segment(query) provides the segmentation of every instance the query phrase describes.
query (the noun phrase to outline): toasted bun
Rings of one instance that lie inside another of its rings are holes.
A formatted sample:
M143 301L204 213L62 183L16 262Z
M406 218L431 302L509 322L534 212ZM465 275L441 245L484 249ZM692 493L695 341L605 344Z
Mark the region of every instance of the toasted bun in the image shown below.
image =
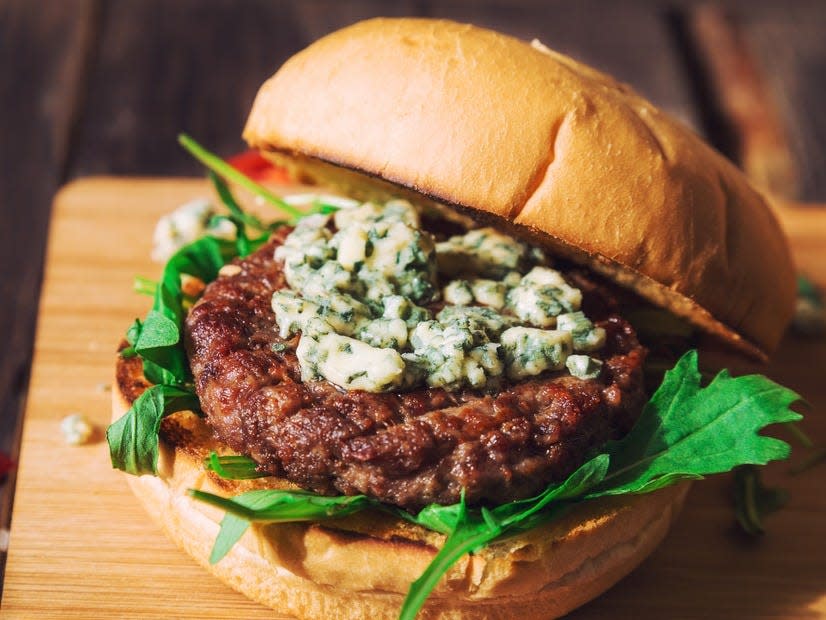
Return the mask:
M396 617L410 584L425 570L445 537L382 513L367 512L318 524L301 523L253 526L224 559L210 566L209 557L223 513L187 496L187 489L200 489L229 496L256 488L289 488L289 482L272 478L243 482L223 480L202 466L210 450L222 451L201 418L187 411L164 418L158 476L127 476L133 492L173 541L226 584L264 605L299 618L333 620ZM555 522L491 546L456 563L431 596L419 618L550 618L560 616L602 593L639 564L662 540L682 505L688 486L677 486L650 494L583 504ZM147 384L142 375L140 359L118 358L113 401L113 419L121 418Z
M260 89L243 135L249 144L271 155L288 154L316 171L331 163L406 188L503 225L609 277L742 350L761 356L775 347L793 311L795 279L787 243L767 204L736 168L679 123L673 121L626 86L563 55L491 31L446 21L415 19L374 19L334 32L293 57Z

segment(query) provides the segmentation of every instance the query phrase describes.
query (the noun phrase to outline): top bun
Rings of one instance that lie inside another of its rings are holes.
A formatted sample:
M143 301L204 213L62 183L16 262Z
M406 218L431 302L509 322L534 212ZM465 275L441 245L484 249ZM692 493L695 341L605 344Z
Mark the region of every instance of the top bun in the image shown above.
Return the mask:
M286 154L308 162L326 162L401 186L496 223L611 278L744 351L760 356L776 347L794 308L795 275L785 238L766 202L734 166L682 125L662 113L624 84L536 43L531 45L496 32L447 21L419 19L374 19L334 32L293 57L260 89L244 132L245 140L266 153Z

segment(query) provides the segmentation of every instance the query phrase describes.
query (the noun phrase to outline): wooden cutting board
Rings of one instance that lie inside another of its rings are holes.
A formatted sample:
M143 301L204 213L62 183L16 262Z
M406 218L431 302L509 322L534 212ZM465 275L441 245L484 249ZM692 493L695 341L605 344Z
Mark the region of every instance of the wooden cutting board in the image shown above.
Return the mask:
M0 617L7 618L272 618L277 616L221 585L169 542L133 499L122 475L111 469L105 440L74 448L64 443L59 428L62 417L80 411L104 429L110 417L109 394L115 347L133 319L144 314L151 301L131 292L134 275L157 276L160 268L149 260L152 230L158 217L191 198L209 194L200 180L96 178L79 181L66 187L56 198L24 431ZM768 533L757 541L747 540L733 528L729 477L723 476L694 485L686 509L667 540L645 564L604 596L573 614L577 618L818 618L826 614L826 464L793 477L785 463L771 467L767 479L788 489L792 497L786 509L767 519ZM810 403L803 428L819 446L826 446L826 340L788 336L766 374L797 390ZM800 267L820 286L826 288L826 210L783 210ZM797 448L793 463L806 457L806 449Z

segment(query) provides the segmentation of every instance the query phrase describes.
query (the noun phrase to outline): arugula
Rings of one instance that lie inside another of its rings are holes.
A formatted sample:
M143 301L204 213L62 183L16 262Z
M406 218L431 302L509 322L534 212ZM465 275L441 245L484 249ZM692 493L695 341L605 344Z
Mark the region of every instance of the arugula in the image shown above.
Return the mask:
M251 192L279 210L292 216L293 222L307 214L291 205L261 185L251 179L216 155L208 151L186 134L179 134L178 139L179 144L211 171Z
M271 233L286 223L282 220L276 221L265 224L257 217L244 211L234 198L226 182L210 169L208 176L212 182L221 200L229 211L230 215L217 215L212 219L219 220L228 220L233 224L236 230L236 241L237 255L242 258L247 256L267 241ZM247 228L255 228L262 232L258 237L249 238Z
M214 450L204 461L204 467L216 473L222 478L230 480L244 480L266 477L270 474L258 472L257 467L257 462L247 456L237 455L219 456Z
M135 276L133 283L133 290L137 293L154 297L158 284L157 282L145 277L139 276Z
M429 505L414 516L400 509L393 512L401 517L447 536L442 548L422 575L411 586L402 608L400 618L406 620L414 618L441 577L463 556L499 539L525 531L557 518L576 503L610 495L647 493L684 480L698 479L743 465L760 465L787 457L790 449L784 441L758 434L768 425L798 421L802 417L788 408L799 396L763 376L753 375L734 378L722 370L707 387L702 386L696 351L689 351L665 375L663 383L644 408L637 424L624 439L609 443L602 452L586 462L567 479L532 498L508 503L492 508L470 509L463 500L450 506ZM241 527L239 520L269 520L269 504L253 508L236 499L220 500L193 491L193 496L223 507L232 515L216 541L214 556L220 559ZM344 497L319 497L303 492L277 491L278 502L286 502L285 494L293 495L291 516L305 515L307 519L319 519L323 511L315 512L319 504L334 506ZM377 504L358 497L349 507L353 511Z
M734 483L735 491L734 498L736 519L742 530L753 537L764 534L763 517L783 507L788 502L788 494L784 489L768 488L762 484L759 469L751 464L735 468L734 475Z
M156 289L153 306L145 320L137 325L128 336L135 352L144 360L144 374L149 381L156 384L173 385L185 384L191 382L191 375L181 337L181 329L186 312L185 308L186 296L182 287L182 276L190 275L206 283L216 279L220 269L237 254L234 242L208 237L204 237L177 251L167 263Z
M209 176L229 215L217 217L228 219L236 226L236 240L230 241L207 236L179 249L166 264L159 282L154 282L141 277L135 279L135 291L154 296L153 306L143 321L137 320L130 326L126 335L129 346L121 351L123 357L139 356L142 360L144 376L154 385L138 398L126 414L107 429L107 438L113 467L133 474L156 473L158 454L158 432L162 417L174 412L187 409L199 412L200 406L192 388L192 378L182 338L183 321L192 299L185 292L182 282L183 276L191 276L205 283L215 280L220 269L235 256L245 256L265 243L271 232L285 223L281 220L265 224L258 218L243 211L223 178L211 170ZM261 195L270 195L267 190L201 147L190 138L182 135L181 142L201 159L209 161L213 169ZM271 202L291 215L301 212L273 196ZM261 234L250 237L248 229L257 229Z
M306 521L312 521L345 516L362 510L377 503L363 495L328 497L320 496L310 492L282 490L256 490L247 492L232 498L226 498L199 490L190 490L189 494L195 498L223 509L227 512L223 520L210 557L211 564L220 561L247 529L252 521L263 523Z
M196 395L191 391L168 385L154 385L145 390L135 401L127 413L108 427L106 434L113 466L133 475L152 474L157 472L158 454L159 450L158 433L162 418L171 413L184 410L199 410L200 404Z

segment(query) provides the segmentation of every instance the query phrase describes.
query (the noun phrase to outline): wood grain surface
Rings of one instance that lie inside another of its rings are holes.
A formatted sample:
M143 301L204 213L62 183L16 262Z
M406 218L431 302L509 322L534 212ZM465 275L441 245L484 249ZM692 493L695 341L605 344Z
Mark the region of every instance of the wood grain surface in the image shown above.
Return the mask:
M0 618L278 618L223 586L167 541L133 498L122 475L111 469L104 440L74 448L63 443L59 422L68 413L83 412L103 430L110 416L109 394L115 347L131 320L144 314L151 301L131 292L133 275L157 276L160 267L149 260L151 231L158 217L190 198L209 194L200 180L97 178L75 182L60 192L55 204L27 410L4 593ZM826 494L824 490L824 465L793 477L786 462L769 467L767 482L787 488L792 496L787 508L767 519L768 533L756 541L743 538L733 526L728 476L719 477L694 485L686 509L667 540L644 565L607 594L573 614L573 618L817 618L826 616ZM767 374L797 390L809 402L803 428L819 446L826 446L826 340L787 336ZM782 209L800 267L821 286L826 286L826 215L822 211ZM805 459L808 450L796 448L792 463ZM738 362L737 370L750 370Z

